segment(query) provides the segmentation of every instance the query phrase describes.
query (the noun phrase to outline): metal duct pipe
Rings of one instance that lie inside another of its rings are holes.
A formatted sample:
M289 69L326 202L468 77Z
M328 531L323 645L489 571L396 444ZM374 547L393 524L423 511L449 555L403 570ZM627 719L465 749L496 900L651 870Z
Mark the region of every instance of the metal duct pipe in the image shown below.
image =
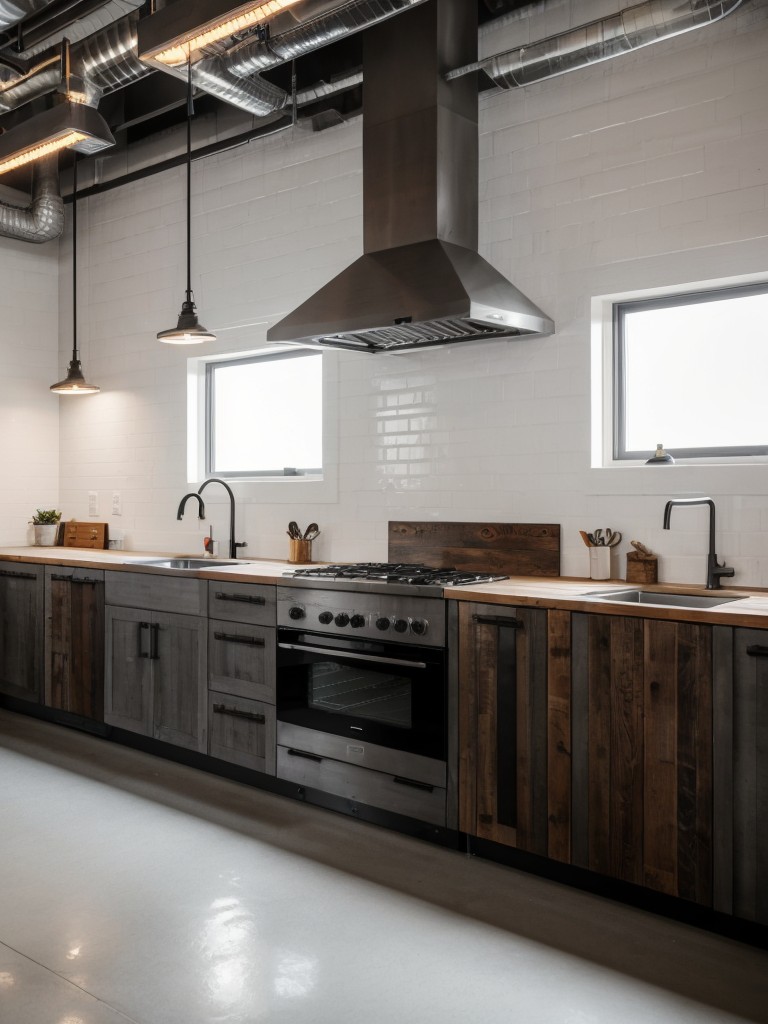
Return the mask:
M247 39L227 51L227 66L237 76L245 77L299 57L344 36L358 32L424 2L424 0L350 0L328 11L326 2L319 5L324 11L297 27L272 36L267 43L256 39Z
M100 96L111 93L127 86L151 73L152 69L139 60L137 53L137 36L138 14L132 14L114 23L95 35L78 44L73 50L72 59L73 72L85 82L89 103L95 106Z
M32 243L44 243L58 238L62 233L64 225L64 205L59 190L58 156L54 155L38 162L34 165L32 173L32 192L30 205L24 209L0 201L0 235Z
M500 88L508 89L527 85L578 69L713 23L733 13L741 4L743 0L647 0L608 17L577 27L559 35L523 46L451 71L445 77L449 80L480 70L484 71Z
M0 85L0 113L5 113L16 109L33 100L58 88L62 80L62 63L60 55L49 56L25 73L12 78Z
M299 107L311 104L320 100L352 89L362 84L363 78L362 68L361 69L333 79L329 82L322 81L296 92L296 103Z
M211 95L258 117L264 117L284 109L290 102L289 94L282 89L262 79L258 75L248 79L239 78L231 72L226 57L216 57L201 61L192 67L192 80L195 85Z

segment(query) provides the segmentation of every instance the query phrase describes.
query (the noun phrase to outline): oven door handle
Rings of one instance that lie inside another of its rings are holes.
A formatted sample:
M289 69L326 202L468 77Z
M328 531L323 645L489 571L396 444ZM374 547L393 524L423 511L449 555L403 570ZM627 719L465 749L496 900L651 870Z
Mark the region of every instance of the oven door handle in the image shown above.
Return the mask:
M428 667L426 662L412 661L364 654L348 651L343 651L320 647L286 643L278 643L278 648L332 655L383 664L394 665L403 667L424 669Z

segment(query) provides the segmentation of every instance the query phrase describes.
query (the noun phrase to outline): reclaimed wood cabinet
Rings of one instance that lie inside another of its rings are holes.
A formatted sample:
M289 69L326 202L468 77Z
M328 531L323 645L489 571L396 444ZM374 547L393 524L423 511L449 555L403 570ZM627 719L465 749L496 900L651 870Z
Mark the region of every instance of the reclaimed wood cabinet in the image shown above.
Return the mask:
M272 775L276 773L276 677L276 599L275 586L221 582L209 582L208 687L208 752L214 757Z
M44 660L44 566L30 563L5 563L0 569L0 694L39 704L43 699Z
M144 576L136 580L137 574L107 572L106 577L107 599L106 615L105 720L108 724L186 748L205 752L207 748L207 693L206 680L208 623L204 616L158 610L159 603L185 609L205 608L205 581L155 576L150 578L158 581L157 591L148 587ZM127 605L139 601L149 602L149 607L125 607L121 601Z
M104 571L79 567L45 566L45 705L99 722L103 721L104 691Z

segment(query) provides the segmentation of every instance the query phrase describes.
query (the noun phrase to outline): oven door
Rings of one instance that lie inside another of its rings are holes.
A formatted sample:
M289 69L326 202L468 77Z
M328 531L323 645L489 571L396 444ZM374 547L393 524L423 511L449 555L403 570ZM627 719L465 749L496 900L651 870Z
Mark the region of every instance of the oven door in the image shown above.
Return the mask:
M444 651L436 649L364 640L350 640L280 627L278 634L277 673L277 720L319 731L362 740L389 748L411 752L444 761L446 757L446 715L447 687Z

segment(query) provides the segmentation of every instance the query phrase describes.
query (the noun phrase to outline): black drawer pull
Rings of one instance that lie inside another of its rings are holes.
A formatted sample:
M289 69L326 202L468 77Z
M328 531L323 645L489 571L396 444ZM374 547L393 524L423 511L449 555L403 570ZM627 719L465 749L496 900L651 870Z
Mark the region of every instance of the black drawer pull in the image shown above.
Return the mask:
M758 645L751 645L747 647L746 652L749 656L756 657L768 657L768 646Z
M323 758L316 754L292 748L288 748L287 753L292 756L304 758L318 763L322 762Z
M403 777L396 776L392 780L396 783L418 789L430 793L434 791L434 787L430 784L425 783Z
M266 722L265 714L246 711L233 707L229 707L223 704L214 703L212 706L214 713L227 715L244 719L262 724Z
M52 581L63 582L67 582L75 584L95 584L101 582L101 580L85 577L76 577L58 574L54 574L50 577Z
M11 577L15 578L37 580L38 578L37 574L18 571L8 570L0 570L0 575L7 577Z
M265 605L267 600L263 597L260 597L248 595L232 594L228 594L221 592L215 592L215 597L217 600L230 601L260 605Z
M214 638L217 640L228 642L260 647L264 647L265 643L264 639L223 633L221 632L214 632Z
M523 624L521 620L513 618L507 618L498 616L472 615L472 623L479 624L496 626L502 628L522 628Z
M146 658L148 659L152 657L151 646L151 632L150 635L150 651L145 651L143 642L144 630L151 630L151 624L148 622L138 622L138 643L139 647L138 654L138 658Z

